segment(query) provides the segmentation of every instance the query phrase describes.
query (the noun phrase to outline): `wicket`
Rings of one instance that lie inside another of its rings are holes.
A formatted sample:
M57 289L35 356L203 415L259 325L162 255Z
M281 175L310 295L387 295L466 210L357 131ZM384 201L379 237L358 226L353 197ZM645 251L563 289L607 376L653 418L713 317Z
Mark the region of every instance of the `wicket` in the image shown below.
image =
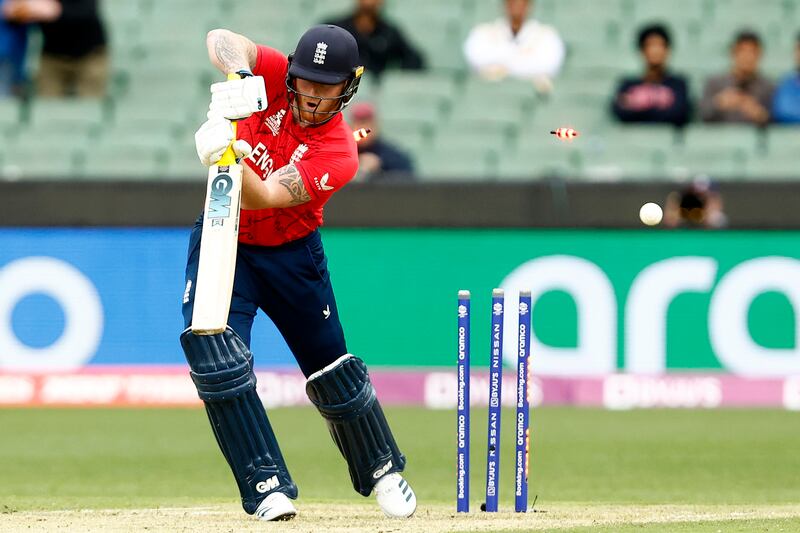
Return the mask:
M486 498L484 510L488 512L498 512L502 391L502 358L505 299L503 289L494 289L492 294L489 381L489 404L487 434ZM515 460L515 512L527 512L530 443L529 420L528 383L531 325L531 291L520 291L518 311L518 333L516 387ZM469 463L470 429L470 292L462 289L458 292L457 429L457 512L469 512L469 489L470 467Z
M528 385L528 371L530 352L531 310L531 291L521 291L519 298L519 313L518 336L516 429L516 441L515 454L516 464L515 487L515 512L527 512L527 505L529 453L529 416Z
M457 512L469 512L469 452L470 422L470 399L469 395L470 387L470 295L469 291L458 291L458 387L457 422Z
M491 352L490 361L488 426L486 491L485 510L489 512L496 512L498 508L498 490L500 455L502 375L502 360L504 305L504 293L502 289L494 289L492 297L491 338Z

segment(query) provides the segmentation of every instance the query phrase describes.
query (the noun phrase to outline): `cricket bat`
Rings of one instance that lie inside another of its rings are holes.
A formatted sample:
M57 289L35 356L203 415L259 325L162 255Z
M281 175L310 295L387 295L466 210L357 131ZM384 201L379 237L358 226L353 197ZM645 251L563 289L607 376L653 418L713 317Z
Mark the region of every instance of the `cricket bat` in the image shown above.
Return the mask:
M209 167L200 250L200 255L191 327L193 333L199 335L209 335L221 333L226 329L233 288L238 241L238 233L242 184L242 166L238 164L231 144L216 165ZM238 74L228 74L228 80L240 79ZM233 125L235 142L237 128L234 120Z

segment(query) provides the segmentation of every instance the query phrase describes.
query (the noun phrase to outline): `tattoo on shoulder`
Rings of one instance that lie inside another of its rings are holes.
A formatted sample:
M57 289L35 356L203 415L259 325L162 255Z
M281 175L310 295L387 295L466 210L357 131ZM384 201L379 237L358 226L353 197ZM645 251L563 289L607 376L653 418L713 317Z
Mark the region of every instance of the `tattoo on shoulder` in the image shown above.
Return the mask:
M235 45L228 37L223 35L216 40L215 47L215 53L220 62L228 69L232 71L242 64L246 64L247 62Z
M311 197L306 188L299 172L294 165L288 165L277 171L275 176L280 184L286 188L292 197L292 205L298 205L306 203L310 201Z

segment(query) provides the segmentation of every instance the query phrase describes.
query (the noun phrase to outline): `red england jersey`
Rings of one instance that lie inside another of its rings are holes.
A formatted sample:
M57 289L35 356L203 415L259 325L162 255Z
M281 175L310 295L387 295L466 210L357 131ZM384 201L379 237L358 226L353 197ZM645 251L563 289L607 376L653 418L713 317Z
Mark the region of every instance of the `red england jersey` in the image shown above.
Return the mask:
M304 237L323 224L323 206L331 196L355 176L358 168L357 148L351 129L339 114L321 126L300 127L294 120L287 98L285 79L288 67L288 58L275 49L258 45L257 61L253 73L264 77L268 102L267 109L238 122L237 138L245 140L253 147L253 153L243 161L264 180L280 168L291 163L297 167L312 201L295 207L252 210L242 209L240 217L239 242L267 246L275 246Z

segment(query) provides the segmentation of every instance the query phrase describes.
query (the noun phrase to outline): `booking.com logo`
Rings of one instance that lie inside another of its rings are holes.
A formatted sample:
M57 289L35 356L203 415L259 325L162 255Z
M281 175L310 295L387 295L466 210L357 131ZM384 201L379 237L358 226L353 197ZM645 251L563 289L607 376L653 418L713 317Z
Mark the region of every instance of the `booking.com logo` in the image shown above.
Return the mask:
M95 355L101 339L104 325L104 313L100 297L93 283L76 268L62 260L50 257L28 257L13 261L0 269L0 369L11 370L68 370L81 367ZM60 307L64 317L64 326L57 339L45 346L35 347L22 342L14 330L13 317L15 309L22 300L33 295L43 295L53 300Z

